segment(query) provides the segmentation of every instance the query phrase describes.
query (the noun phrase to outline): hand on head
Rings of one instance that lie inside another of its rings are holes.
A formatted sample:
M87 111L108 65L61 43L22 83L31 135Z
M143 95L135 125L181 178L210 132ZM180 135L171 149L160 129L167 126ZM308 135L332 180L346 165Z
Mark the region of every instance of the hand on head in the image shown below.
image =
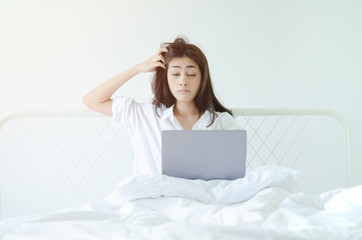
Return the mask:
M163 53L168 51L167 48L166 48L160 47L162 48L159 48L155 55L152 56L152 57L145 61L137 65L140 72L151 72L156 71L157 67L161 67L165 69L167 69L166 68L163 55L162 55Z

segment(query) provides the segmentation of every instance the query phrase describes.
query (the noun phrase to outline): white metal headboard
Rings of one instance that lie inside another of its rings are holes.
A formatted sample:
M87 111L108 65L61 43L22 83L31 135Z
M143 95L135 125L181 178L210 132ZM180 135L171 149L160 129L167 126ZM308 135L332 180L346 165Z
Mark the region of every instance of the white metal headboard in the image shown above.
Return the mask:
M79 110L25 111L5 114L0 117L0 215L5 217L51 211L75 206L84 202L98 202L123 178L133 174L133 149L129 142L126 130L112 125L109 117L86 109ZM320 192L339 187L345 187L353 185L351 146L351 129L344 117L338 113L327 109L256 108L240 109L232 109L242 128L247 130L248 136L247 165L248 169L267 164L281 165L301 170L306 175L301 185L301 191Z

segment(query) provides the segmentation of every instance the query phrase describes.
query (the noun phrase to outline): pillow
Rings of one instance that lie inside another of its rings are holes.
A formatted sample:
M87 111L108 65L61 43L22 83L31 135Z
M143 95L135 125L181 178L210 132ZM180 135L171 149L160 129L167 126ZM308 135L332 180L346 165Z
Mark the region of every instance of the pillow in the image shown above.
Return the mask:
M242 202L248 200L260 191L266 188L273 187L278 187L290 192L294 191L298 187L300 179L301 172L290 168L270 165L266 165L254 169L247 172L245 177L243 178L228 182L222 182L213 188L211 190L215 198L215 203L220 204L233 204L238 202Z
M208 181L200 180L193 180L171 177L164 175L143 175L130 177L119 183L115 188L113 192L104 198L104 200L115 207L119 207L127 202L139 199L166 197L178 197L198 201L209 204L234 204L248 200L260 191L269 187L277 187L282 188L288 191L293 191L298 185L300 176L300 172L290 168L268 165L266 165L247 172L244 178L233 180L212 180Z

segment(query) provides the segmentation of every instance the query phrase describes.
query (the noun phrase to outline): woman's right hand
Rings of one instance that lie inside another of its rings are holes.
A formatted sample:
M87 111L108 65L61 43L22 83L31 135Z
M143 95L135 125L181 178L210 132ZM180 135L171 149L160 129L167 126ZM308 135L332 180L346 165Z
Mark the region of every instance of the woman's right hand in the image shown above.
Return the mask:
M164 58L162 55L163 52L167 52L168 51L167 48L159 48L159 49L155 55L154 55L149 59L141 63L137 64L137 68L139 72L151 72L156 71L156 68L159 67L166 69L165 63L164 62Z

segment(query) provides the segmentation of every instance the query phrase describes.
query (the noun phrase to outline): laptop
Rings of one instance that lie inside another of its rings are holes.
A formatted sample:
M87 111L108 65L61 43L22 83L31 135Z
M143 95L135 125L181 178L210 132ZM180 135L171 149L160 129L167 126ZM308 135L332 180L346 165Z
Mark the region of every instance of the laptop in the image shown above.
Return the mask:
M220 179L233 180L245 177L246 161L246 130L166 130L162 132L162 174L174 177L190 179L198 179L207 180Z

